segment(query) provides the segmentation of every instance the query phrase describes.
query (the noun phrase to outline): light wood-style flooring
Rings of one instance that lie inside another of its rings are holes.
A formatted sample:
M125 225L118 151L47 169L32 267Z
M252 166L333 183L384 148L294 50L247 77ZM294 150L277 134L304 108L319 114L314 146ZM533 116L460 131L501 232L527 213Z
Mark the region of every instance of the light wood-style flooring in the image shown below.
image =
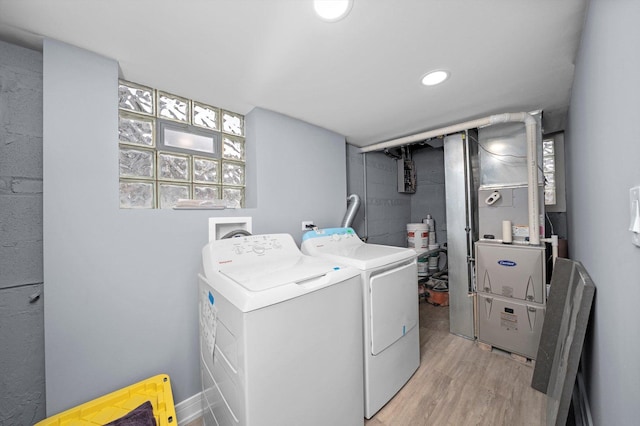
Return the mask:
M420 325L421 365L413 376L391 401L384 406L372 419L365 421L365 426L466 426L470 425L485 426L540 426L546 423L546 396L530 387L533 367L531 363L523 363L513 359L507 353L494 349L490 351L483 350L475 342L449 333L448 307L433 306L421 300L420 305ZM202 419L197 419L184 426L202 426Z
M481 349L475 342L449 333L448 307L436 307L421 300L420 312L421 365L414 375L392 400L388 403L371 419L365 422L365 426L460 426L475 425L498 426L502 425L535 426L545 425L546 417L546 396L530 387L533 370L532 362L524 363L512 359L509 354L495 349L488 351Z

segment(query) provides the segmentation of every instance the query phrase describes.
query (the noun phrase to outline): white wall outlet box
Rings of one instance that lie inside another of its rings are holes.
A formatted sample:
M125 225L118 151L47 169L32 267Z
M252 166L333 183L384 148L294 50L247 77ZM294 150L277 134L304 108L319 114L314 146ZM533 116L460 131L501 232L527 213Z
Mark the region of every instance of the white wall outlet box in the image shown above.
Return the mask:
M303 231L307 231L312 230L309 226L313 225L314 222L312 221L302 221L302 229Z
M640 248L640 186L630 188L630 224L629 229L632 233L632 243Z

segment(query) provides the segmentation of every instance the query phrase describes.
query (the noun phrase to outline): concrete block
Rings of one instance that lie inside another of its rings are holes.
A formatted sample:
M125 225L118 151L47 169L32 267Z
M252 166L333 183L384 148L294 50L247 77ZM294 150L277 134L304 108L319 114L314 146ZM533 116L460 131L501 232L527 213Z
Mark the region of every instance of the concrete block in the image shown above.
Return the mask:
M11 194L13 193L11 187L13 178L11 177L6 177L0 176L0 195L6 195Z
M0 57L5 58L10 58L11 67L42 73L43 61L42 52L24 48L13 44L2 41L0 41Z
M42 65L42 54L10 45L3 42L0 46L0 58L10 58L10 61L4 61L0 66L0 123L3 123L3 127L11 132L28 136L42 137L43 114L42 103L43 90Z
M33 136L23 135L7 131L6 128L0 127L0 170L3 176L11 176L33 178L42 178L43 174L43 148L41 136Z
M0 401L0 425L31 425L45 418L45 371L44 348L44 321L42 284L0 290L0 342L4 342L0 347L0 387L2 394Z
M12 179L11 188L12 192L16 194L42 194L43 188L43 183L42 179L17 178Z
M11 195L0 195L0 244L4 246L13 242L42 240L43 230L43 202L41 194L35 194L17 195L13 194Z
M437 231L445 228L446 222L446 197L444 185L432 184L424 184L418 186L416 193L412 198L411 213L412 221L421 222L429 213L435 219Z
M3 241L0 247L0 289L19 285L39 283L43 282L43 247L42 240L30 241L16 242L7 244Z

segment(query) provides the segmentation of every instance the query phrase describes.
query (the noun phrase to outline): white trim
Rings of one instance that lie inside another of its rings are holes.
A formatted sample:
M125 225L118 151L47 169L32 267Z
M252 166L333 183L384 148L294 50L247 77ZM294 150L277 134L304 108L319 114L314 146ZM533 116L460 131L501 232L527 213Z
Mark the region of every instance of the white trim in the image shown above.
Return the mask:
M186 399L175 405L176 414L178 425L184 425L189 423L202 416L202 391Z

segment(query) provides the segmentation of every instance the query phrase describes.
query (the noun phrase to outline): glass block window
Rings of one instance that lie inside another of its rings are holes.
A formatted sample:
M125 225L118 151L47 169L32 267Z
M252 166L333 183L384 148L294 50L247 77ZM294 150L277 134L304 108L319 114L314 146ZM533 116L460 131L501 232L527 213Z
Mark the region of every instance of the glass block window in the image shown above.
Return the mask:
M245 161L244 140L241 138L227 135L223 135L222 140L222 154L223 158L228 159L239 161Z
M244 117L240 115L227 111L222 111L222 131L229 134L240 136L244 136Z
M220 183L219 163L218 160L209 158L193 157L193 182L201 183L216 184Z
M244 207L245 181L245 141L244 116L196 101L122 80L118 87L119 101L119 153L120 207L128 209L143 208L172 209L180 199L219 200L228 208Z
M223 190L223 195L222 199L226 201L230 205L237 207L244 205L244 188L239 188L225 187Z
M153 179L155 176L155 155L154 151L124 147L121 147L119 151L119 172L121 177L127 177L140 179L142 178Z
M173 183L159 182L158 191L159 208L173 208L179 199L189 199L191 192L191 185L185 184L177 184Z
M158 152L158 156L157 160L158 166L158 180L181 181L190 181L190 161L188 157L189 156L163 152Z
M138 145L149 147L153 147L155 144L155 123L153 119L149 117L135 116L124 113L119 116L119 140L121 143Z
M218 109L216 108L195 102L193 102L193 114L192 121L193 125L202 127L213 130L219 130L219 118L220 114Z
M119 185L120 197L120 208L154 208L155 204L155 182L144 182L132 180L121 180Z
M172 147L187 150L198 151L208 153L215 153L216 149L216 138L211 135L205 135L189 132L188 130L176 129L163 126L161 138L164 146Z
M184 122L190 122L190 104L189 100L162 92L158 92L158 117Z
M556 205L556 179L555 172L556 174L555 153L555 144L553 139L543 140L543 163L542 168L544 176L544 191L545 205Z
M207 200L220 199L219 186L201 185L194 185L193 189L194 193L194 199L199 200Z
M130 83L126 83L121 82L119 85L119 108L122 110L127 110L138 113L150 115L155 115L154 89Z
M244 180L244 165L236 163L226 162L223 161L222 166L222 183L235 186L243 186L245 181Z

